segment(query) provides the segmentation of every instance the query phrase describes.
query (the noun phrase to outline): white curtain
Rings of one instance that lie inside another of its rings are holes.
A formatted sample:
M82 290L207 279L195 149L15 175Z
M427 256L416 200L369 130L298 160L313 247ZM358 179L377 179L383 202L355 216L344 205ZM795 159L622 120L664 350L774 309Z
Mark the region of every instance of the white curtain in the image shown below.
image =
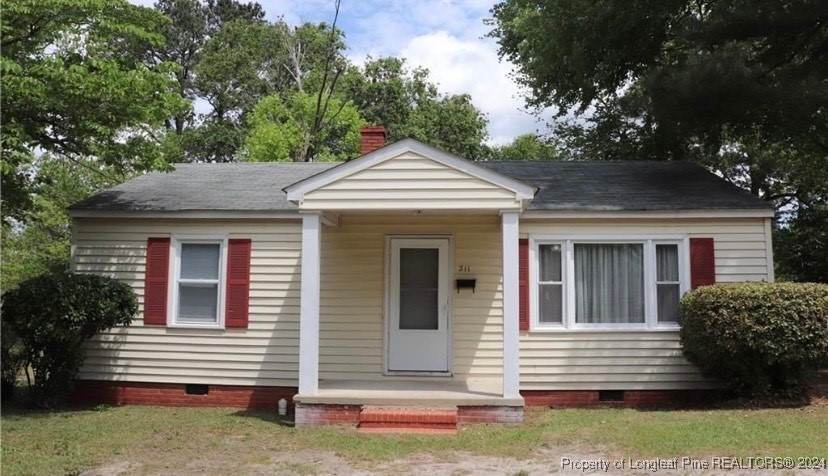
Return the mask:
M645 323L644 298L644 265L642 244L575 244L575 277L576 323Z

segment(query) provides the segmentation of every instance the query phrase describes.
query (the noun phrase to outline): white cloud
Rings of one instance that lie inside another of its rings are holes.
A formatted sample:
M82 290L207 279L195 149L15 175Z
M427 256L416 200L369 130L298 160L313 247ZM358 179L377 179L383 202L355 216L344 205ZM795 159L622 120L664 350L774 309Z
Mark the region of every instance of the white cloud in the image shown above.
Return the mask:
M484 39L468 40L460 39L445 31L413 37L400 52L412 66L421 66L430 69L432 80L439 84L441 91L453 94L467 93L471 95L473 103L486 114L489 120L490 144L501 144L511 141L516 135L535 131L545 126L524 108L524 97L516 83L509 77L512 67L509 63L500 61L493 43ZM543 114L547 119L550 114Z

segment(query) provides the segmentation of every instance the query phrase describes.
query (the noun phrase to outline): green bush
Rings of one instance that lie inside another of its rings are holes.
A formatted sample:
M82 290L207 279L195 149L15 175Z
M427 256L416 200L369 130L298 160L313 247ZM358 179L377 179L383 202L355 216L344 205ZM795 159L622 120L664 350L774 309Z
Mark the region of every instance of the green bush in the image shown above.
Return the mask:
M32 396L36 405L48 408L61 403L68 395L84 359L83 342L96 334L115 325L128 325L137 311L137 300L133 291L127 284L105 276L58 273L52 273L39 276L25 281L3 296L2 311L4 323L9 330L18 336L25 362L31 367L34 379Z
M821 284L771 283L741 283L701 287L687 294L682 300L680 308L681 340L684 353L688 360L698 366L704 375L718 379L740 396L753 399L776 398L791 399L803 397L807 390L808 377L828 360L828 285Z

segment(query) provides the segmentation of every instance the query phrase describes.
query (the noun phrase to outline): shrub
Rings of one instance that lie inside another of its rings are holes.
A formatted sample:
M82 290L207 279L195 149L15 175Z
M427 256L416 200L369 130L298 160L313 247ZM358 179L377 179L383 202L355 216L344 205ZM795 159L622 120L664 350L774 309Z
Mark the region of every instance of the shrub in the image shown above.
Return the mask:
M704 375L718 379L740 396L748 398L801 398L806 394L808 377L828 360L828 285L820 284L770 283L737 283L702 287L687 294L682 300L680 308L681 342L686 358L699 367Z
M34 377L33 398L38 406L51 407L62 402L70 391L84 359L83 343L97 333L116 325L128 325L137 311L137 301L133 290L125 283L104 276L60 273L42 275L25 281L16 288L3 296L2 310L3 316L9 327L19 338L25 360L31 366Z

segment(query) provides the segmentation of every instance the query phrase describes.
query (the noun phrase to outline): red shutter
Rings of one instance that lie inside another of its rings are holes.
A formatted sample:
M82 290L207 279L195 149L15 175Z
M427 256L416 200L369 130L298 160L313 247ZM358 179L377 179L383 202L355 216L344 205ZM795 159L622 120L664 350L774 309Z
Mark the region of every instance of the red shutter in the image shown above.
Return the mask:
M520 239L519 242L519 329L523 331L529 330L529 274L528 239Z
M228 245L227 282L225 323L226 328L247 328L249 317L250 260L252 243L250 239L230 239Z
M148 238L147 245L145 276L144 305L144 325L167 325L167 305L169 266L170 238Z
M691 289L706 285L715 284L715 269L714 238L690 238L690 245Z

